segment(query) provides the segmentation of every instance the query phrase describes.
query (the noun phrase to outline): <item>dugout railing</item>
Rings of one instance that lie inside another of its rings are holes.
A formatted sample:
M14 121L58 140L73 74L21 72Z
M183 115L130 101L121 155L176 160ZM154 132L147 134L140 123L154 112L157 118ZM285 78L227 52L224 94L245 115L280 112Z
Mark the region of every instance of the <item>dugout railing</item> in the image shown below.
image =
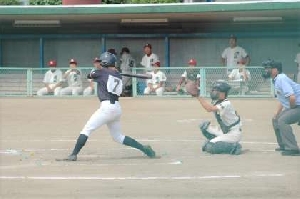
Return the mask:
M212 83L217 80L222 79L228 81L232 87L230 94L231 97L238 97L242 98L253 97L273 97L274 95L273 86L271 80L264 80L261 75L262 75L263 67L247 67L251 74L251 78L248 82L238 81L229 81L226 68L222 67L195 67L192 72L201 76L200 80L199 91L202 96L209 96L209 93ZM37 97L36 92L44 86L43 81L44 75L49 68L18 68L0 67L0 97L10 96L33 97ZM190 97L185 91L184 84L182 85L182 89L178 92L175 90L184 71L188 69L187 67L163 67L159 69L166 74L167 80L164 85L165 89L162 97ZM144 95L144 91L146 84L146 80L134 78L132 78L132 97L156 97L156 94ZM79 67L82 73L81 77L83 84L83 89L87 87L89 83L86 77L91 70L91 67ZM145 72L143 68L133 68L131 73L143 73ZM63 73L70 68L59 68ZM65 81L62 85L62 87L67 86ZM46 97L55 97L51 95L46 95ZM76 97L83 96L81 95Z

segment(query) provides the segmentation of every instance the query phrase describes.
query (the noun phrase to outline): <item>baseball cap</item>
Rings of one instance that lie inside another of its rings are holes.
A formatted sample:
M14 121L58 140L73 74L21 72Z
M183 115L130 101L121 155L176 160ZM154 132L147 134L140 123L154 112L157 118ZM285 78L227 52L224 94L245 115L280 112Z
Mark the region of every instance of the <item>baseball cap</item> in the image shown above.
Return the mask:
M242 59L242 60L237 61L238 64L245 64L246 62L246 61Z
M70 59L69 63L72 64L77 64L77 61L76 60L72 58L73 59Z
M111 48L112 49L108 49L107 52L108 52L115 55L117 54L116 50Z
M130 51L127 47L123 47L121 50L121 51L120 55L121 54L125 53L123 52L130 53Z
M94 63L97 62L101 62L100 58L96 57L94 59Z
M51 67L56 67L57 66L57 62L55 60L51 60L48 62L48 66Z
M232 34L231 33L230 38L232 38L236 40L237 39L236 35Z
M152 49L152 45L148 43L144 45L144 48L149 47L151 49Z
M160 67L160 61L158 60L156 61L152 64L152 66L157 65L155 66Z

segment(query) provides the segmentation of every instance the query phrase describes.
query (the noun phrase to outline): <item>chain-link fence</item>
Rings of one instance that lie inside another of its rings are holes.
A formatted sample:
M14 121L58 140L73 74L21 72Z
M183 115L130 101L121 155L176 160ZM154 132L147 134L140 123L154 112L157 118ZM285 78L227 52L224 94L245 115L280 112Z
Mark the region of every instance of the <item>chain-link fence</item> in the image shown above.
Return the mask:
M246 80L242 79L229 79L228 76L230 71L223 67L195 67L191 68L183 67L173 67L163 68L163 67L159 70L165 75L166 79L163 85L164 91L158 96L167 97L191 97L185 92L184 81L178 91L177 87L182 77L186 77L185 80L189 79L195 81L200 77L199 89L200 95L208 97L211 86L214 81L222 79L227 81L232 87L230 93L230 97L273 97L274 94L271 80L264 80L261 75L262 75L263 67L246 67L250 75ZM45 87L43 82L45 75L49 68L41 69L33 68L0 68L0 96L36 96L39 90ZM147 86L148 80L132 78L132 97L144 97L157 96L157 92L152 92L145 94L145 90ZM78 94L80 96L86 96L84 93L85 89L89 87L91 83L86 77L92 68L88 67L79 67L80 73L80 77L82 84L82 88ZM145 73L146 71L142 68L135 68L131 71L134 73ZM63 81L59 87L64 88L68 86L66 81ZM59 68L63 74L70 68ZM44 96L54 96L54 92L50 92ZM88 95L95 95L94 91Z

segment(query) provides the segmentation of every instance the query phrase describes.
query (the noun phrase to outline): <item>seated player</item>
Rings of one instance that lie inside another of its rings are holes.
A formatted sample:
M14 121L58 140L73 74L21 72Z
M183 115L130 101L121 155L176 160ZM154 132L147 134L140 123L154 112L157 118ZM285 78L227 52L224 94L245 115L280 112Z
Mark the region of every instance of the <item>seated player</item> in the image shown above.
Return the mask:
M148 81L147 82L147 86L144 91L144 94L156 93L157 96L162 96L164 91L164 85L167 79L164 72L160 71L160 63L161 62L157 61L153 64L153 69L155 70L148 74L151 74L153 78Z

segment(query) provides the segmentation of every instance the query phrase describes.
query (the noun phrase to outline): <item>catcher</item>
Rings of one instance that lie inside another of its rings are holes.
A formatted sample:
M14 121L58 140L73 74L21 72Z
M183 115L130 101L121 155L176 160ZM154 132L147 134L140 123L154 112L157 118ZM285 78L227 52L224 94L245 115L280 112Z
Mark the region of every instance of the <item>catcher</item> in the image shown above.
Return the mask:
M201 123L199 127L203 134L207 139L202 148L202 150L212 154L225 154L240 155L242 146L239 143L242 134L240 117L237 114L231 103L227 98L228 93L231 88L224 80L219 80L213 83L211 93L210 91L210 96L212 100L212 103L208 103L204 98L198 96L198 90L196 84L190 84L186 85L187 92L198 99L198 100L204 109L209 112L213 112L220 127L218 128L213 127L209 121L205 121Z
M181 87L182 83L188 84L187 83L191 81L191 82L195 82L197 85L198 87L200 84L200 78L199 69L195 69L194 67L196 67L197 63L198 62L194 59L190 59L188 63L188 67L181 76L180 80L176 88L177 93L178 92L182 92L182 91Z

